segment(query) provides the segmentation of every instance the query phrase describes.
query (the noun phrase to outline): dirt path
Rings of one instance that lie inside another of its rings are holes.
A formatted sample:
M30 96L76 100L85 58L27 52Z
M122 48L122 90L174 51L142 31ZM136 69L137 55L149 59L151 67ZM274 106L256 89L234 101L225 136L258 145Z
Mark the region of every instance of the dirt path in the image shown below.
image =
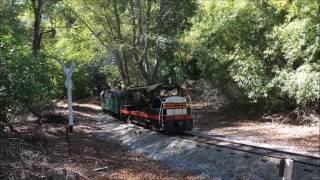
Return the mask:
M63 179L67 178L72 179L196 179L200 176L192 172L179 171L170 169L167 165L134 153L126 147L110 139L102 140L94 136L105 130L97 120L101 110L99 106L99 102L89 102L85 101L74 104L76 126L71 137L71 156L69 155L65 137L64 123L45 123L39 124L31 117L26 117L21 119L17 126L18 133L9 135L8 137L0 138L0 179L38 179L40 178ZM320 144L319 141L319 127L297 126L290 125L258 122L248 120L236 119L229 120L225 114L217 114L207 109L195 107L195 128L209 133L218 133L239 139L243 139L258 143L279 144L284 146L315 153L319 153ZM58 104L66 114L66 103Z
M263 122L255 120L251 120L246 118L236 118L229 116L226 113L220 114L213 111L208 107L202 107L198 104L194 104L194 113L195 117L194 122L195 129L211 134L216 134L223 135L227 136L236 140L241 140L251 142L255 144L263 143L286 148L291 150L304 152L320 156L320 127L316 126L306 126L308 125L301 126L268 122Z
M100 112L99 106L91 104L79 104L75 106L75 119L77 126L75 126L74 132L71 136L71 156L69 155L65 137L65 132L63 124L55 123L48 123L40 125L32 121L22 121L18 124L17 129L19 133L1 141L1 147L5 144L9 144L7 148L2 149L0 162L1 166L0 171L1 178L26 179L37 179L41 178L62 179L66 177L70 179L196 179L195 174L171 170L166 166L157 161L151 160L135 153L131 151L127 148L111 140L99 140L93 135L102 129L96 122L97 112ZM15 154L6 153L11 151Z

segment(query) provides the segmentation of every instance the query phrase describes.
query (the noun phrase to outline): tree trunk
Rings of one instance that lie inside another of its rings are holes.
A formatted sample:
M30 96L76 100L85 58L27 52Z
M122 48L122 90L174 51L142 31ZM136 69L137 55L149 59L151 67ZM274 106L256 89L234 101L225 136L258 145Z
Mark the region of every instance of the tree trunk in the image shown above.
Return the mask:
M158 0L159 8L158 14L157 17L157 26L156 43L156 54L155 58L156 60L154 68L152 75L152 82L156 82L158 77L158 69L160 64L161 58L160 40L160 36L162 33L163 23L164 9L164 5L163 0Z
M144 34L143 28L142 13L141 0L136 0L134 6L132 3L131 6L131 13L135 15L135 19L133 21L132 19L133 40L133 55L134 59L138 66L137 66L143 78L147 84L152 84L151 77L150 69L150 65L148 61L147 53L148 49L148 37L147 39L145 32ZM151 7L151 3L149 2L148 2L148 8L152 8ZM148 21L150 20L150 17L147 17ZM147 31L149 31L149 27L147 27ZM147 11L151 11L149 10L151 9L147 10ZM136 30L138 30L138 34L137 32Z
M146 17L146 33L145 33L147 36L145 36L144 41L144 47L143 56L146 66L148 74L151 74L150 65L148 57L148 52L147 54L149 47L149 38L148 36L150 36L150 28L151 12L151 1L149 0L147 0L147 4Z
M128 60L126 55L127 55L126 51L122 48L124 47L118 47L117 53L117 57L119 57L115 59L118 66L122 79L124 82L125 86L129 86L130 84L130 80L128 68ZM113 13L115 17L116 22L115 20L116 25L115 26L117 37L120 41L120 43L123 43L123 38L121 32L121 20L118 12L117 1L118 0L113 0Z
M116 32L119 39L122 40L121 28L121 24L120 17L118 13L117 0L113 0L113 5L114 13L116 21Z
M152 84L152 82L150 76L147 72L144 66L143 61L142 62L140 58L139 60L139 56L137 52L134 52L133 54L135 61L135 63L136 61L141 74L145 81L148 85Z
M122 68L122 62L120 53L117 49L113 49L112 52L113 57L120 73L120 75L122 79L123 80L125 85L126 85L126 77Z
M121 50L122 58L123 66L122 68L125 76L125 80L124 80L126 88L128 86L130 86L131 82L129 73L128 66L127 54L122 48Z
M43 9L43 4L44 6L43 0L32 0L32 5L34 13L34 17L33 34L32 50L32 54L34 55L38 55L40 51L41 47L41 40L42 36L41 29L41 24Z

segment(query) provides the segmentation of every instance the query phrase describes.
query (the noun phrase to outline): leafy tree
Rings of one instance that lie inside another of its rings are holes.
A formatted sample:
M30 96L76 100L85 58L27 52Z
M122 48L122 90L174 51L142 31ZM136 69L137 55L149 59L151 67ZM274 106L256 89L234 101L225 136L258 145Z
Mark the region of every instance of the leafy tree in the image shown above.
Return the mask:
M70 8L81 22L85 25L100 42L112 55L118 68L123 81L126 86L131 84L130 78L140 79L141 77L148 84L154 83L158 78L160 64L167 59L172 59L174 52L172 47L175 43L175 39L179 33L183 32L186 27L190 26L188 19L192 14L195 7L195 2L191 1L165 1L161 0L155 1L154 0L118 1L111 0L107 2L95 1L88 2L84 1L80 3L72 2L63 3ZM140 72L137 78L131 76L136 74L129 74L132 72ZM174 22L181 22L178 27Z
M233 99L243 104L280 110L298 106L319 108L320 93L320 53L319 39L320 35L319 0L274 0L252 1L248 0L230 1L207 1L185 0L177 1L155 0L93 0L89 1L81 0L0 0L0 130L12 119L16 113L28 107L31 111L41 103L65 97L64 76L56 60L64 60L67 64L72 61L76 63L77 67L73 77L75 98L82 98L97 95L101 89L107 87L107 82L112 83L121 81L125 86L150 84L172 80L179 83L190 79L197 80L201 78L224 90L232 89Z
M198 14L194 19L194 24L190 32L186 33L183 40L191 53L187 56L192 56L200 60L199 65L203 73L202 75L213 82L220 87L230 83L230 81L235 83L245 97L252 102L260 104L266 107L286 106L295 104L302 105L311 104L316 105L319 98L319 54L319 2L315 0L311 1L298 0L292 1L254 1L242 0L237 2L231 1L204 1L201 5L201 9Z
M96 59L102 62L105 54L100 52L99 46L95 46L91 47L90 45L97 44L89 32L84 30L82 26L76 25L73 26L72 17L58 1L49 0L30 1L14 1L1 1L0 6L0 62L1 66L0 87L0 99L1 103L0 114L0 129L3 129L3 123L8 124L17 112L22 111L27 107L32 111L36 110L39 104L48 102L54 99L61 98L65 93L64 80L64 76L56 60L77 61L78 69L82 74L76 74L79 80L75 82L77 91L76 98L91 95L94 90L95 85L90 83L97 69L89 71L89 75L84 76L83 74L88 73L86 66ZM40 1L43 5L41 12L40 22L35 23L35 8L38 8ZM103 69L102 64L98 69ZM37 29L35 34L35 24Z
M268 58L274 63L273 69L275 73L275 77L272 85L280 89L284 93L295 100L297 104L305 106L306 105L317 105L320 98L320 73L319 69L320 59L320 46L319 42L320 38L320 20L319 22L320 5L319 1L313 0L309 1L299 0L291 2L287 1L286 3L280 6L273 2L272 5L276 6L278 11L285 11L286 15L282 24L274 27L272 34L269 34L270 43L268 48L265 53Z

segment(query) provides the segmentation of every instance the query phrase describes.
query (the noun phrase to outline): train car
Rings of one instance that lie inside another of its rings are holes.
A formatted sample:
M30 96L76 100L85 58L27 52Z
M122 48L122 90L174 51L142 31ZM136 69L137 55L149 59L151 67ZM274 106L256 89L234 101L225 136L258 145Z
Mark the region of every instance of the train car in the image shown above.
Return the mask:
M181 132L191 130L193 127L193 119L191 105L191 98L182 96L182 89L178 86L166 86L162 84L155 84L155 85L140 87L128 88L123 90L119 90L115 92L104 92L101 97L101 106L104 111L115 115L121 119L126 121L145 125L157 131L162 131L170 133L173 132Z
M111 91L110 92L106 91L101 94L101 105L103 112L108 113L114 115L119 115L122 103L122 94L121 92Z

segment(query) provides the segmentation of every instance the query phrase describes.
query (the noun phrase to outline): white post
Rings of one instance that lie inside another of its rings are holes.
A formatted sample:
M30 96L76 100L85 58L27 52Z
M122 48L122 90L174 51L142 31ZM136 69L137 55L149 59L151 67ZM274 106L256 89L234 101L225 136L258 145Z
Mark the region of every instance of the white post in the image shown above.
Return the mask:
M73 73L75 69L75 63L72 63L72 64L68 69L65 65L63 61L61 61L59 62L63 69L66 76L65 85L67 89L68 103L68 117L69 121L68 125L71 132L72 132L73 122L73 117L72 100L72 80L71 78Z
M279 174L282 180L290 180L292 179L293 167L293 160L291 159L283 159L280 161Z

